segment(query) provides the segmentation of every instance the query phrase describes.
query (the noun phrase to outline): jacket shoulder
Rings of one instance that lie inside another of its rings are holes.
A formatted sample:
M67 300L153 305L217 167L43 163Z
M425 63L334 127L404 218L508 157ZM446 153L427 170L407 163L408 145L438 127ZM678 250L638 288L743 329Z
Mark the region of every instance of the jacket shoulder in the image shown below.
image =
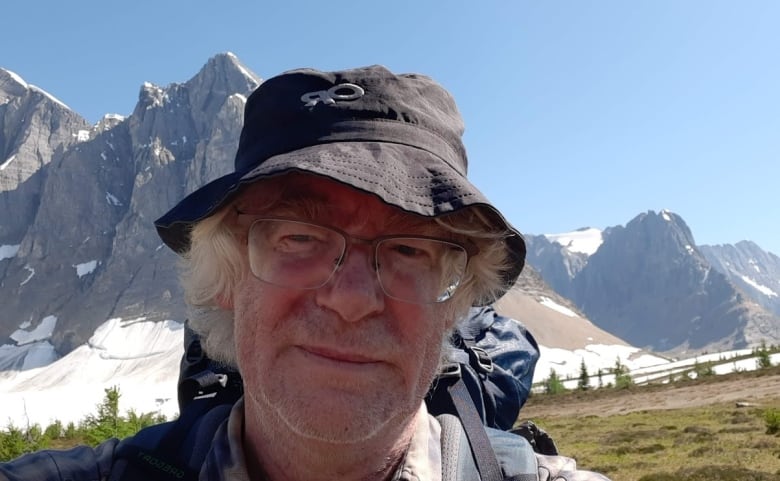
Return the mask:
M108 479L114 462L114 452L118 443L118 439L111 439L94 448L87 446L80 446L67 450L45 450L27 454L6 463L0 463L0 481L44 481L101 480Z

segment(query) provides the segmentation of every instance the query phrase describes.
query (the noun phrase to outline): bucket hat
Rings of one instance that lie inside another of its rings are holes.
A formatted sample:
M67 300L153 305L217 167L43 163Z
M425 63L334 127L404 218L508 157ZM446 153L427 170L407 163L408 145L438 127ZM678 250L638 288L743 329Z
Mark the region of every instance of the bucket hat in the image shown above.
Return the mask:
M429 77L416 74L394 74L381 65L331 72L306 69L289 71L264 81L247 99L244 112L244 122L235 159L234 171L208 183L190 194L154 223L159 235L168 247L180 254L189 251L191 227L230 202L245 184L289 172L305 172L326 177L377 196L386 203L407 212L428 217L438 216L474 206L481 206L491 222L510 233L504 240L510 264L502 276L506 290L514 284L524 265L526 247L521 235L467 178L467 155L461 140L464 129L462 120L452 96L439 84Z

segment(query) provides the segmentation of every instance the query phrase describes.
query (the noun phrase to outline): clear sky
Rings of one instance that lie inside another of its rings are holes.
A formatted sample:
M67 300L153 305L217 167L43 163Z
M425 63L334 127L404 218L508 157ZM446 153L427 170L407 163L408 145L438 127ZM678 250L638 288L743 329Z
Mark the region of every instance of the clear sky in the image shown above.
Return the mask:
M455 95L466 121L471 178L521 231L534 234L563 232L586 226L601 228L624 224L643 211L669 209L685 218L698 244L722 244L747 239L780 256L780 2L775 0L531 1L420 0L368 1L223 1L135 0L131 2L26 0L3 4L0 34L0 66L47 90L93 123L106 113L131 114L144 80L162 86L190 79L214 54L230 51L263 78L301 66L334 69L379 63L399 72L421 72L435 77Z

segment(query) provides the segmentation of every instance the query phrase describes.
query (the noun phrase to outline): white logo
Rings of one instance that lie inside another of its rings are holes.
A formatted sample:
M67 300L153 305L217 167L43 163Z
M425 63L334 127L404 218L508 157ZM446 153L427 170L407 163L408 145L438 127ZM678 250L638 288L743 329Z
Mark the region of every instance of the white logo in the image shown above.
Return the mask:
M321 102L327 105L333 104L339 101L348 101L357 99L361 97L365 94L364 89L357 85L348 83L335 85L327 90L308 92L302 95L301 99L305 104L305 106L310 108Z

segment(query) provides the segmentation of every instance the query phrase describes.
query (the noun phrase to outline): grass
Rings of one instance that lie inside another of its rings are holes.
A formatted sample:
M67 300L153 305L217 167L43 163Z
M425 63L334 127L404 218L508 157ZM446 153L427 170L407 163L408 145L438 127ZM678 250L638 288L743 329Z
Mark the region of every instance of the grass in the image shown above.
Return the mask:
M575 458L580 468L601 472L616 481L780 481L780 433L772 428L780 409L780 396L764 403L759 407L736 408L735 403L717 404L694 408L642 411L610 416L551 416L533 419L536 424L552 436L562 454ZM543 402L556 402L552 396ZM610 394L602 393L598 397Z

